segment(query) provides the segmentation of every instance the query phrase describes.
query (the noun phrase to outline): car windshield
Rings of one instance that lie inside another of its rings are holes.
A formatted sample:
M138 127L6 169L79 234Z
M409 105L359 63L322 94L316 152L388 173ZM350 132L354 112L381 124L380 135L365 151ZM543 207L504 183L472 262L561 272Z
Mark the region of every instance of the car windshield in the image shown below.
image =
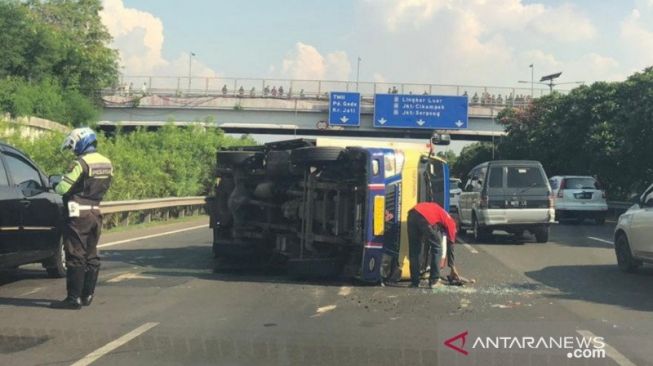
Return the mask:
M543 176L539 167L511 167L513 166L507 168L508 173L507 178L507 188L541 188L546 187L546 181L544 176Z
M564 185L566 189L593 189L600 190L601 188L598 182L594 178L588 177L582 177L578 178L566 178Z

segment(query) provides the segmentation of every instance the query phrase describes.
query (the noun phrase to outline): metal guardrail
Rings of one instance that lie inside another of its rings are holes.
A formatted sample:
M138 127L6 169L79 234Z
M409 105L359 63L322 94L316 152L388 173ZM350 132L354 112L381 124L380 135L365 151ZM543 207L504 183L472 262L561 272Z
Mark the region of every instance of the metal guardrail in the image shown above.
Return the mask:
M204 205L206 202L206 197L202 196L192 196L190 197L176 197L140 200L114 201L102 202L100 208L102 214L119 213L139 211L185 206L191 206Z
M193 196L189 197L174 197L151 199L138 200L110 201L102 202L100 206L101 214L108 215L108 219L103 221L105 228L109 228L119 226L127 226L131 224L148 223L154 220L165 221L172 217L184 217L188 214L192 216L198 213L206 212L208 198L203 196Z

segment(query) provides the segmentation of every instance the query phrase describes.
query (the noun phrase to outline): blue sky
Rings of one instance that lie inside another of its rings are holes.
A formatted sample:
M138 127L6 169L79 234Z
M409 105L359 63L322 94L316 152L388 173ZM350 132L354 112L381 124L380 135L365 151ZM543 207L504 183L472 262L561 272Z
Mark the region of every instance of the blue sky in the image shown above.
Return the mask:
M536 76L563 70L563 81L621 80L635 71L653 64L653 0L600 1L444 0L342 0L320 1L278 0L221 1L193 0L184 2L165 0L104 0L105 8L103 19L114 36L115 46L120 50L125 74L186 75L189 50L196 53L193 63L194 75L238 77L277 77L307 79L354 79L358 55L362 58L360 79L367 81L412 82L516 86L519 79L530 79L529 63L535 63Z

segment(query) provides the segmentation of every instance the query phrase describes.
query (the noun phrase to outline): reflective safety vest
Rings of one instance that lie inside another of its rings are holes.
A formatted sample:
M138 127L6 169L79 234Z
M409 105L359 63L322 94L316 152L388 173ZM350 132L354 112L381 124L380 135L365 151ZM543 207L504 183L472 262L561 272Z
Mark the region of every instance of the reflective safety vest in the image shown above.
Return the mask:
M80 156L72 163L68 172L63 176L63 180L57 185L55 189L57 193L62 194L67 201L73 201L83 205L98 205L108 190L112 181L113 169L111 161L102 155L96 152L92 152Z

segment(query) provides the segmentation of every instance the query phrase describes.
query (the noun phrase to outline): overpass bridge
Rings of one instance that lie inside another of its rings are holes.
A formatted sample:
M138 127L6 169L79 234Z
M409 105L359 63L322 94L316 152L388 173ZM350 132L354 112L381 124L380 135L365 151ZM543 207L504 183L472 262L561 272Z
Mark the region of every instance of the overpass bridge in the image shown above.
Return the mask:
M505 135L503 127L497 123L495 119L499 111L507 107L523 107L531 100L530 89L453 85L381 83L266 79L125 77L118 87L104 91L103 100L104 106L99 127L106 130L115 129L118 124L127 129L140 127L153 128L172 122L181 125L197 122L218 127L230 133L353 136L407 138L424 138L430 136L433 131L416 129L384 129L373 127L374 93L393 93L429 95L467 95L470 101L468 129L447 131L456 140L488 140ZM333 91L352 91L359 90L361 94L361 122L359 127L329 126L327 122L329 107L328 92ZM546 89L537 89L537 96L546 94Z

